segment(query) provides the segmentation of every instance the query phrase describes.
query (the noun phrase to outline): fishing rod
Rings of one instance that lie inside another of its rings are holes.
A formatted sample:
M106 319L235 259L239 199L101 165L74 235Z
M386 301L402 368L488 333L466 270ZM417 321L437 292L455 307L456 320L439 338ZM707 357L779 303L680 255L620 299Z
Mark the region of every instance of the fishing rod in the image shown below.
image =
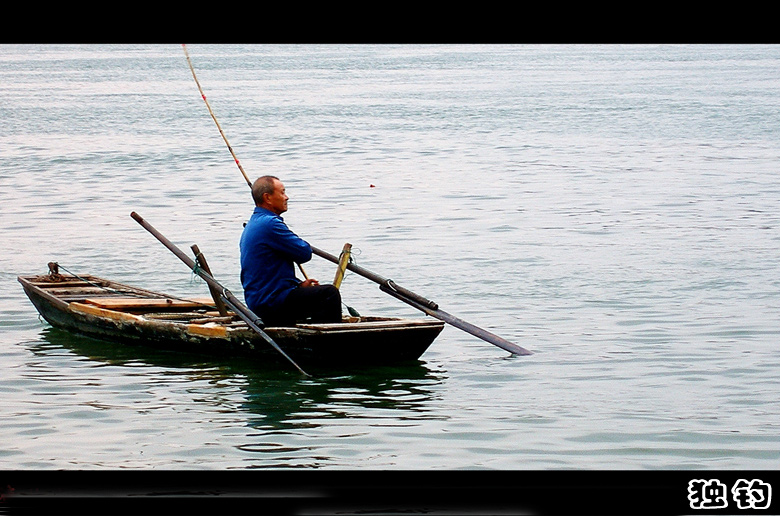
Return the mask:
M532 352L494 334L456 317L440 309L437 304L404 288L397 285L391 280L378 275L351 263L347 263L346 268L379 284L382 291L429 315L441 320L496 346L517 355L530 355ZM191 72L206 105L240 171L251 188L252 184L243 169L214 114L197 78L196 74L185 45L183 45L184 52ZM312 253L339 265L340 259L311 245ZM298 264L303 276L308 278L302 266Z
M252 183L250 180L233 150L213 111L199 82L197 77L188 52L185 44L182 45L185 55L185 56L194 79L201 95L207 107L209 112L217 127L231 154L240 171L251 189Z

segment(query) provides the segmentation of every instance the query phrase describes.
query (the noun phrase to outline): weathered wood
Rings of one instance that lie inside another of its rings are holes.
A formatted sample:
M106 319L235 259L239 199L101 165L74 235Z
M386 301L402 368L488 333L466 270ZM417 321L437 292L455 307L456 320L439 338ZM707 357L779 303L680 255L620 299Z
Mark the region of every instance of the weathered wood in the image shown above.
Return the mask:
M84 302L98 307L115 310L156 310L162 308L174 308L178 309L191 308L208 307L213 306L213 301L208 298L197 298L190 300L183 300L167 298L157 298L153 299L145 298L116 297L108 298L90 298L84 299Z
M225 324L233 322L234 318L233 316L225 316L215 317L211 317L197 318L190 320L190 324L205 324L212 323Z
M205 325L192 323L187 326L187 332L191 334L209 337L223 338L227 336L227 327L220 325Z
M86 286L76 286L75 288L67 285L59 285L56 287L45 288L45 290L53 295L58 295L66 292L69 295L81 295L86 297L93 296L103 296L107 294L111 296L117 296L117 292L109 292L100 287Z
M125 312L119 311L111 310L77 302L69 303L70 310L105 318L120 321L136 322L142 319L140 316Z
M56 288L80 286L83 287L92 287L96 286L88 282L79 280L72 281L68 280L59 281L44 280L40 281L33 281L30 283L40 288Z
M222 316L227 315L227 310L223 301L222 301L220 292L212 284L208 284L208 287L217 309ZM212 276L213 275L204 255L202 254L197 245L193 244L191 247L196 257L196 261L202 269Z
M302 328L314 329L322 331L353 331L358 330L363 331L365 330L378 331L389 329L406 328L421 326L429 326L433 322L429 320L415 320L405 319L403 320L388 320L364 321L352 323L329 323L307 324L297 324L296 326Z

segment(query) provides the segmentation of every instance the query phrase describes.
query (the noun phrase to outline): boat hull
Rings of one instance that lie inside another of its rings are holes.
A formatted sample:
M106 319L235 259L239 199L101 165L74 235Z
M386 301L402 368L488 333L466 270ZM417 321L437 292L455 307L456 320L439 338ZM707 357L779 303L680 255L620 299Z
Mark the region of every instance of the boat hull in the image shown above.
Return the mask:
M172 296L133 287L93 276L59 276L55 279L50 276L22 276L18 278L26 294L41 316L52 326L113 343L145 345L160 349L225 357L249 357L261 362L275 363L284 359L268 342L237 318L219 316L207 300L183 301ZM423 319L370 318L345 318L344 322L329 324L301 324L291 327L267 327L263 329L293 360L302 365L387 365L419 359L443 329L443 322Z

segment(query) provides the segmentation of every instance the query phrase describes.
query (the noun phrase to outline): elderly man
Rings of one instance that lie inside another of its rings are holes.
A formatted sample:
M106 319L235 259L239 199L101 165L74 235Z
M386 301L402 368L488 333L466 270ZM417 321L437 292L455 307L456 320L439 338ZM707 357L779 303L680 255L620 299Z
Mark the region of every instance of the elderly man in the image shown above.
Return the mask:
M256 206L252 215L245 227L240 240L241 280L247 305L255 313L261 317L266 325L273 326L293 325L298 322L341 322L341 297L338 289L332 285L321 285L314 279L299 280L295 275L295 263L304 263L310 260L312 255L311 246L289 229L281 216L287 209L288 198L283 183L275 176L263 176L252 184L252 196Z

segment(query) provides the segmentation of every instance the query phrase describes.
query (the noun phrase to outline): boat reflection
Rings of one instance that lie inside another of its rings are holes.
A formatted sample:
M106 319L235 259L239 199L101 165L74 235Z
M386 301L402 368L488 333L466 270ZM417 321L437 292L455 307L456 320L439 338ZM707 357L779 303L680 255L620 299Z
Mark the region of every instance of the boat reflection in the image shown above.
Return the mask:
M188 381L207 382L217 393L221 385L240 386L238 396L234 392L228 397L232 407L244 412L247 425L260 430L287 430L317 427L334 419L359 417L390 418L397 422L434 418L431 408L439 395L438 387L448 378L445 371L420 359L403 365L363 368L357 370L311 369L309 378L278 364L261 364L241 359L219 359L183 353L160 351L148 347L122 345L73 334L56 328L48 327L41 331L41 340L29 348L35 355L42 356L67 350L84 359L113 366L132 368L133 375L138 375L146 365L149 369L149 376L165 375L169 380L172 375L182 375ZM192 398L193 403L226 403L224 395L204 396L200 387Z
M243 406L250 412L262 416L252 424L261 428L273 427L278 429L307 428L316 427L336 419L391 419L396 422L433 418L433 412L430 408L439 395L436 388L447 378L444 372L435 369L427 363L418 361L405 366L370 368L362 371L318 376L292 381L282 380L251 372L246 375L248 382L246 387L247 399Z

